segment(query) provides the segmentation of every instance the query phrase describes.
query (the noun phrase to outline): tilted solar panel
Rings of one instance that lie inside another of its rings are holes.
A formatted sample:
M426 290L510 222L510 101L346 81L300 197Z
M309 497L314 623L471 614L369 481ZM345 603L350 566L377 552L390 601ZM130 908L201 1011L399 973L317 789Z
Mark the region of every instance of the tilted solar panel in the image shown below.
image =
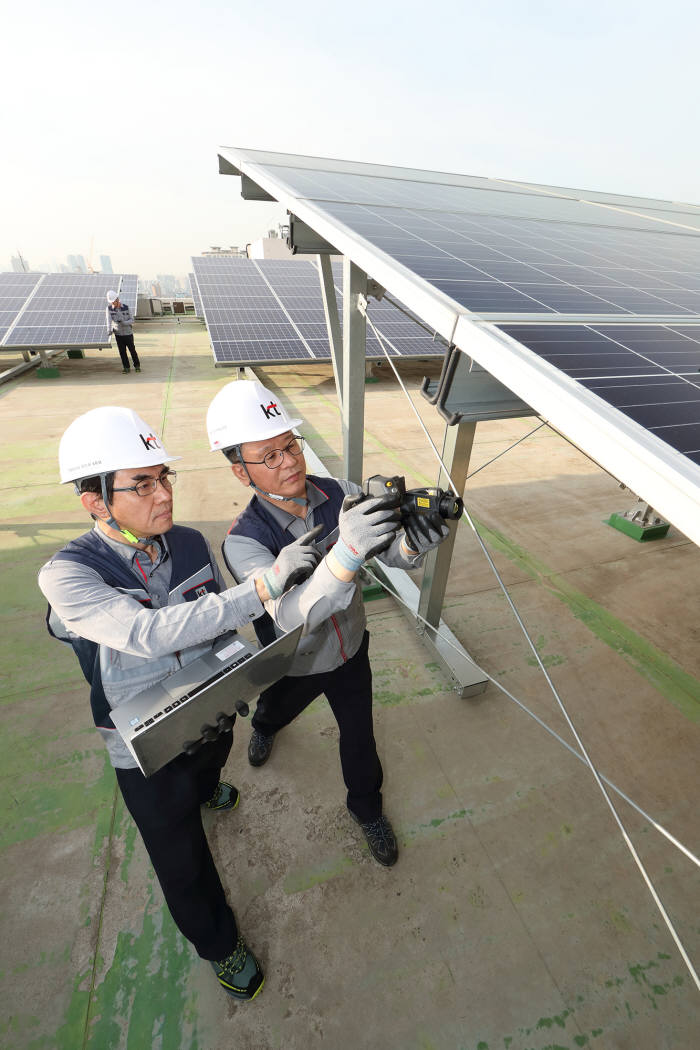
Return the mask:
M190 288L190 292L193 299L196 318L204 318L204 314L200 296L194 273L189 273L188 277Z
M36 273L19 273L7 272L0 274L0 342L14 321L41 279L42 274Z
M124 304L129 306L133 316L136 316L137 305L138 275L134 274L126 274L122 276L119 291L120 301Z
M16 347L84 347L106 345L109 341L106 314L107 305L106 292L118 288L120 276L112 274L45 274L25 308L3 338L2 345Z
M314 262L300 257L288 260L242 260L235 257L194 257L193 263L197 285L201 292L203 314L206 320L216 364L329 360L331 356L318 270ZM429 356L442 354L444 348L391 304L372 301L370 309L373 320L381 330L391 354ZM367 355L372 358L384 357L382 346L370 329L367 334ZM342 268L334 263L334 274L339 310L342 306Z
M700 323L700 212L696 206L425 171L227 148L219 152L222 173L245 175L378 282L440 334L472 358L696 541L700 542L700 471L694 427L700 429L700 401L694 400L696 328ZM669 385L679 394L678 382L690 389L668 409Z

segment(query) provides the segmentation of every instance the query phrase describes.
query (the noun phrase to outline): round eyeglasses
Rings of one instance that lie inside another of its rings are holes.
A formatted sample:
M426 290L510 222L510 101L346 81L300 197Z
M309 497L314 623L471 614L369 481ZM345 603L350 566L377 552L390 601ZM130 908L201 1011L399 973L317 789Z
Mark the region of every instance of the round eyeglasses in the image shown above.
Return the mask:
M258 461L242 460L246 464L262 465L263 464L269 469L275 469L282 465L285 453L293 457L297 457L303 452L305 445L305 438L298 436L291 439L285 447L281 449L273 449L267 452L263 459Z
M144 497L152 494L156 491L159 481L166 490L171 490L176 481L177 472L173 470L165 470L160 475L143 479L135 485L126 487L114 487L113 492L120 492L133 491L140 497Z

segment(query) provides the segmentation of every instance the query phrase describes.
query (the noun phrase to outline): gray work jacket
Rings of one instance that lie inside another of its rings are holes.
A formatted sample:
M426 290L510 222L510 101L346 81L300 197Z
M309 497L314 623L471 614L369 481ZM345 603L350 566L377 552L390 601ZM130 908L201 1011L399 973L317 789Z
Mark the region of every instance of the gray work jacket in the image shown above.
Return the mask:
M110 303L107 309L109 330L119 335L129 335L133 333L133 326L134 318L128 305L122 303L119 308L114 308Z
M331 671L350 659L359 649L366 626L366 619L361 594L354 581L342 582L331 573L324 558L309 579L285 593L279 598L265 603L265 609L273 619L278 636L301 623L306 624L288 675L300 676ZM238 580L247 580L264 572L274 563L275 557L263 544L252 538L228 534L224 542L226 560ZM298 517L267 501L263 506L293 538L297 539L316 524L314 509L328 499L321 491L307 481L306 496L309 501L306 518ZM377 558L386 565L410 570L421 566L424 555L408 556L401 551L401 533L388 550ZM347 495L361 492L361 487L348 480L335 479Z
M96 570L77 562L51 559L39 570L39 587L68 630L99 644L101 678L106 697L112 709L195 659L211 647L212 641L261 615L263 609L252 578L242 585L227 589L208 544L212 574L222 589L219 594L209 593L193 601L186 601L179 590L170 591L172 564L165 535L161 536L158 559L153 564L146 552L108 537L98 528L99 536L130 565L150 597L153 608L145 608L133 597L105 583ZM138 768L117 729L100 729L114 767Z

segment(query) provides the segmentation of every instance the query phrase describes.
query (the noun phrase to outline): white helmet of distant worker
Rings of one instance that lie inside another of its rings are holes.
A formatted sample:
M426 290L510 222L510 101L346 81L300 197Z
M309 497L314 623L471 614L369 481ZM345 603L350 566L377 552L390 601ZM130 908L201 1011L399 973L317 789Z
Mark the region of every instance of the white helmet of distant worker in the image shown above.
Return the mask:
M109 304L111 304L116 301L119 297L118 293L113 290L107 291L107 300Z
M246 443L274 437L292 430L302 423L302 419L290 417L278 398L257 380L236 380L225 385L216 395L210 404L207 414L207 431L212 451L226 451Z
M181 458L168 453L151 427L132 409L114 406L107 406L93 409L75 419L64 432L59 445L60 483L78 482L82 479L106 474L121 469L137 468L171 462Z

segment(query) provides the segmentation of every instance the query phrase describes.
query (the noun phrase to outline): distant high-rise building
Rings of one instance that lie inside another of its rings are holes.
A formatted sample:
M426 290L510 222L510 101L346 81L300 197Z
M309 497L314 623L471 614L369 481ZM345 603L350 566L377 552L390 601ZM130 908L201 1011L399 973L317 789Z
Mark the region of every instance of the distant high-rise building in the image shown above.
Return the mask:
M30 272L29 262L20 255L11 257L11 264L13 272Z
M83 254L77 254L75 255L68 255L67 258L68 265L71 272L87 273L87 266Z
M100 255L100 264L102 273L108 274L112 274L114 272L113 270L110 256L106 255Z
M58 272L63 273L67 273L71 272L69 267L67 264L63 263L59 263L58 266Z

